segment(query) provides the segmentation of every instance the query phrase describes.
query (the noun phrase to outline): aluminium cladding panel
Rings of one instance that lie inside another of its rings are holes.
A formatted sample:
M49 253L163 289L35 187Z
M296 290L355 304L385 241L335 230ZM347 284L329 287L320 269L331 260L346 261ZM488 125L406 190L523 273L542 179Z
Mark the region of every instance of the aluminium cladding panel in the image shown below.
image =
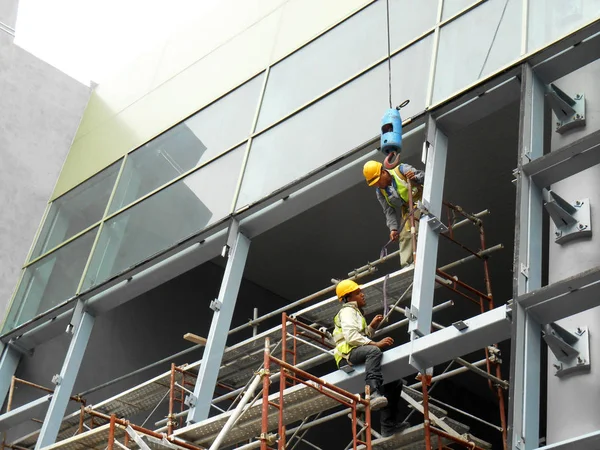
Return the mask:
M508 317L509 309L505 305L469 319L463 320L468 327L461 331L454 327L449 327L407 343L384 352L382 363L384 379L388 381L392 381L415 373L415 368L409 364L409 358L412 353L427 366L434 366L464 355L483 347L503 341L510 338L511 323ZM347 374L342 371L336 371L321 378L325 381L334 384L343 389L353 392L361 391L364 387L364 367L356 367L354 372Z

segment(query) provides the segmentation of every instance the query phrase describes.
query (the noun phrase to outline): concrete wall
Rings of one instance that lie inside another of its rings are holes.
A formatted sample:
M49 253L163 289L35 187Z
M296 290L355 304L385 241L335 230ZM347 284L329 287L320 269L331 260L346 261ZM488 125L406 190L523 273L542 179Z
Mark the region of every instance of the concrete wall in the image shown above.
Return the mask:
M0 30L0 198L2 202L2 214L0 218L0 307L0 315L3 315L36 231L89 97L89 88L72 79L14 44L12 35ZM17 1L0 2L0 21L15 23Z

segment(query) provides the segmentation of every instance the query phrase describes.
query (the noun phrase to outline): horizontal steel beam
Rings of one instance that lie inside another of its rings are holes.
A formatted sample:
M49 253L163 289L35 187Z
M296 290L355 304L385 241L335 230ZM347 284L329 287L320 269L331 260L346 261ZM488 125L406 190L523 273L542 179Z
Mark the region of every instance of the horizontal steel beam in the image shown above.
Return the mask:
M518 302L541 324L547 324L600 305L600 267L597 267L544 287L517 298Z
M591 433L557 443L541 447L535 450L587 450L600 448L600 431L596 431Z
M410 353L423 364L430 367L440 364L492 344L500 342L510 338L511 324L508 314L510 310L507 306L504 305L464 321L468 328L459 331L456 327L451 326L420 338L384 352L382 364L384 378L387 383L415 373L415 369L409 363ZM327 382L352 392L360 392L364 387L364 366L355 366L354 371L349 374L339 370L321 378Z
M588 168L600 163L600 131L596 131L573 143L539 158L533 160L523 166L523 171L530 176L537 186L543 188L576 174Z
M45 413L49 406L52 394L50 394L32 401L15 409L0 415L0 431L5 431L17 425L30 420L32 418L37 417L41 413Z

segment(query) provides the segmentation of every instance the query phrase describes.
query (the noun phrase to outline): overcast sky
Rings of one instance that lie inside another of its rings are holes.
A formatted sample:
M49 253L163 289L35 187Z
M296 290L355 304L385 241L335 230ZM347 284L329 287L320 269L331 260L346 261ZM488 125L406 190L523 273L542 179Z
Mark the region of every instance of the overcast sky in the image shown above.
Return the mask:
M92 80L99 83L108 78L142 52L164 41L174 29L181 26L210 11L217 0L20 0L16 30L16 43L25 49L83 83L88 84Z

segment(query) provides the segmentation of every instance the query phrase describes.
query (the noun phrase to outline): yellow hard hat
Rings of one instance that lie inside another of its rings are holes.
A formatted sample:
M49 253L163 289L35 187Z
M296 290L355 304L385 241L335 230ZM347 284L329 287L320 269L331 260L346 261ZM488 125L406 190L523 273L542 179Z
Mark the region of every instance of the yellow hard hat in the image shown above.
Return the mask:
M337 284L336 289L336 295L340 301L345 297L361 287L355 282L351 280L342 280Z
M378 182L380 178L382 167L382 163L375 161L369 161L364 164L363 170L363 174L365 178L368 185L372 186Z

